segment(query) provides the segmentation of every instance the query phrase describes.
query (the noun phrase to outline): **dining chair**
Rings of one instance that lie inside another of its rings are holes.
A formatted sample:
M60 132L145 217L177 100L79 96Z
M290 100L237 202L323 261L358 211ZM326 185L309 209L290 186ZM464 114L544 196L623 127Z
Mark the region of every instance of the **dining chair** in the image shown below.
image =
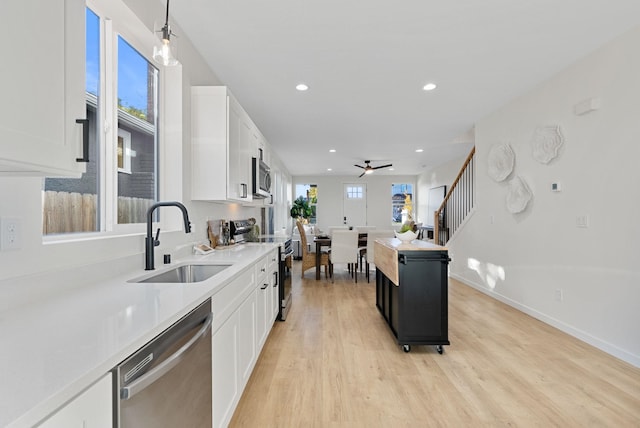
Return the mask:
M370 263L374 262L375 250L375 246L374 244L376 239L389 238L393 238L395 235L393 230L374 230L369 232L367 238L366 261L366 274L367 282L369 282L370 272L369 274L370 267Z
M331 238L332 237L333 231L336 230L349 230L349 227L345 225L343 226L330 226L328 229L328 234Z
M363 266L363 258L366 254L367 248L366 243L364 246L361 242L360 245L358 249L359 257L359 264L360 272L362 272ZM369 231L377 229L376 228L376 226L355 226L354 229L358 231L360 235L364 235L368 234Z
M358 239L359 235L357 231L353 230L334 230L331 237L330 256L330 274L333 283L334 278L333 273L333 268L336 263L347 264L348 266L348 270L355 279L356 284L357 282L357 268L356 268L358 261Z
M309 269L316 267L316 253L309 251L308 238L303 226L299 221L296 221L296 225L298 229L300 235L302 258L302 268L301 277L304 278L304 272ZM327 277L329 273L330 265L330 261L328 252L322 251L321 257L320 264L325 267L325 277Z

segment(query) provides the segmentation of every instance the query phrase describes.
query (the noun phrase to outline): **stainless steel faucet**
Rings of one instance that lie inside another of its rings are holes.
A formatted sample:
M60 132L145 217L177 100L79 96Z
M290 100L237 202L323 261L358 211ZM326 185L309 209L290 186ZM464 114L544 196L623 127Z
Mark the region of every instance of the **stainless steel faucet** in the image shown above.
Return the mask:
M164 206L173 206L177 207L182 211L185 228L185 233L191 233L191 225L189 219L187 210L185 206L178 202L170 201L168 202L158 202L149 207L147 214L147 234L145 240L145 270L154 270L154 247L159 245L159 239L160 228L157 229L155 239L153 236L152 231L153 213L155 209Z

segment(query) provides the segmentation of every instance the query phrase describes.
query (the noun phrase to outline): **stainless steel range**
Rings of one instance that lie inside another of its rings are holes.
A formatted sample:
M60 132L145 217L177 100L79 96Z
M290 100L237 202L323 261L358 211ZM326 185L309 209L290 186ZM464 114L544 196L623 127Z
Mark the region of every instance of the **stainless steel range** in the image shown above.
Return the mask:
M269 243L275 243L279 244L278 251L279 266L278 273L278 281L280 308L277 320L284 321L291 306L292 298L292 281L291 272L293 253L293 249L291 236L273 235L256 235L252 233L253 229L253 222L249 220L230 220L231 235L236 243L252 242Z

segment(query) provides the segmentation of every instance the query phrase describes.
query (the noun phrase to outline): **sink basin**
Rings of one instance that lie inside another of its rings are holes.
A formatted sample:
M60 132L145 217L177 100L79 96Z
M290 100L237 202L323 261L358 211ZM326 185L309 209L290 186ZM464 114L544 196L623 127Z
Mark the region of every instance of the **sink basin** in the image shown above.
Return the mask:
M133 280L130 282L141 283L194 283L203 281L223 271L231 265L225 264L187 264L172 269L143 279Z

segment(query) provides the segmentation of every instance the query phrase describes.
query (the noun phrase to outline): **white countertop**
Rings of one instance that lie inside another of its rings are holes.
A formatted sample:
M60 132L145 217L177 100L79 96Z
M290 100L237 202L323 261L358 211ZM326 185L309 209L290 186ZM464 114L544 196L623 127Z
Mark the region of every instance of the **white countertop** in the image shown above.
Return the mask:
M90 283L90 278L83 282L68 272L66 277L77 283L58 288L59 292L49 290L46 297L16 304L5 301L2 306L9 309L0 312L0 364L2 371L0 386L0 427L29 427L36 423L87 387L129 355L190 311L209 296L213 296L236 276L274 248L278 244L244 244L234 248L203 255L190 256L176 260L170 265L160 265L153 272L146 272L140 267L115 274L108 279ZM228 263L233 265L204 282L186 284L129 283L129 280L161 272L182 263L194 261L209 263ZM51 278L51 284L59 283L61 278ZM42 274L32 281L44 281ZM55 275L66 275L62 272Z

